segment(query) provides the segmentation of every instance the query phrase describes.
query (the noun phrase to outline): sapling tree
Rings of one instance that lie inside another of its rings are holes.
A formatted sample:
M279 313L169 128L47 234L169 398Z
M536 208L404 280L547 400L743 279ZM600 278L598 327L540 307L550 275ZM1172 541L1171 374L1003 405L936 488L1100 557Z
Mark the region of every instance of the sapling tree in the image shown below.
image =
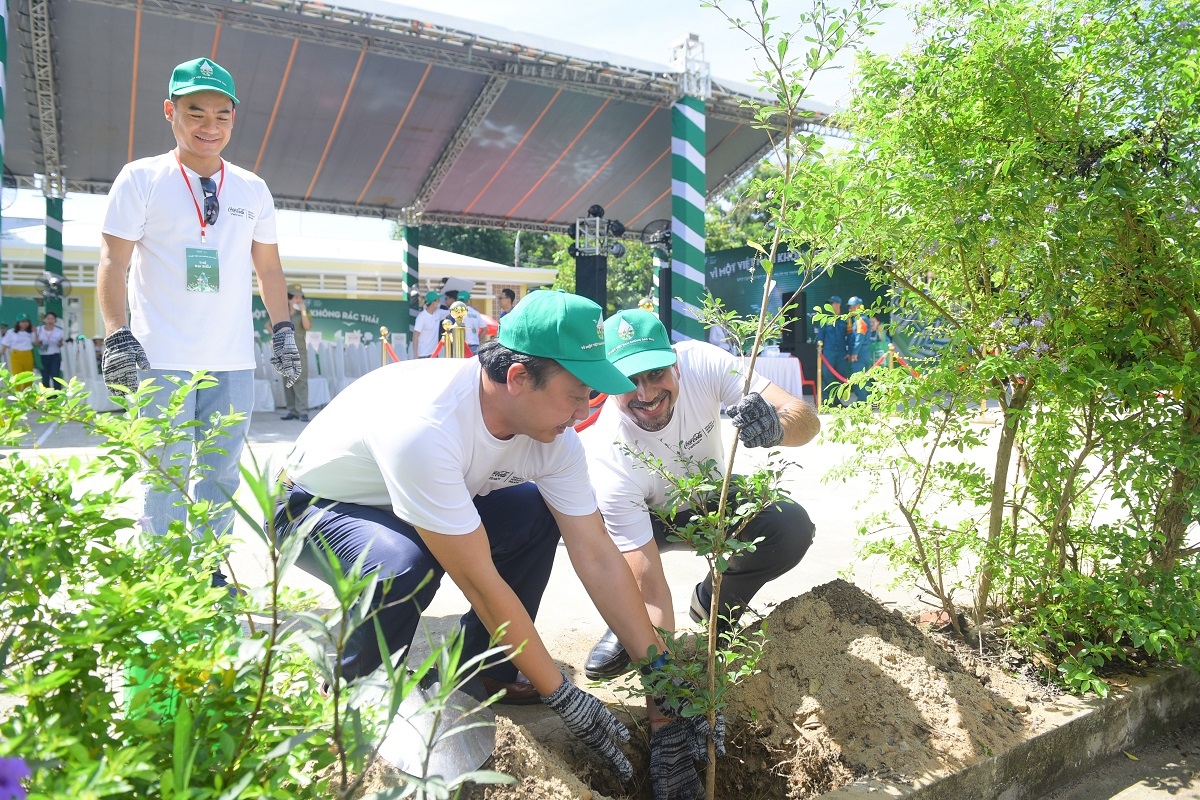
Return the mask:
M682 477L647 457L647 466L668 481L668 505L658 511L672 537L687 543L708 561L713 585L702 677L693 666L673 662L644 681L652 695L684 707L684 715L704 713L713 732L721 727L717 715L731 683L754 671L761 641L731 633L722 640L718 605L722 575L733 556L753 550L755 543L738 537L752 517L782 496L779 485L782 467L769 467L747 476L734 475L733 466L738 446L735 439L726 464L690 463L680 451L677 458L689 467ZM732 3L708 2L758 45L759 65L756 77L771 99L755 108L758 126L770 134L780 170L762 172L746 184L746 191L768 199L766 212L776 220L786 220L795 201L791 186L796 172L806 160L820 158L823 144L820 135L804 130L809 113L803 108L807 84L842 52L858 47L884 3L856 0L836 10L819 1L780 32L780 20L770 14L768 2L736 4L750 16L741 20ZM697 315L705 324L721 324L739 349L749 343L751 356L745 372L745 391L749 391L755 360L764 342L779 335L785 311L769 315L767 299L773 286L771 272L781 245L801 244L796 231L776 223L770 243L752 243L761 253L762 310L755 321L743 321L711 299ZM804 247L801 289L842 259L833 247ZM708 740L707 798L715 797L717 748L714 739ZM724 627L735 629L736 620L724 620Z

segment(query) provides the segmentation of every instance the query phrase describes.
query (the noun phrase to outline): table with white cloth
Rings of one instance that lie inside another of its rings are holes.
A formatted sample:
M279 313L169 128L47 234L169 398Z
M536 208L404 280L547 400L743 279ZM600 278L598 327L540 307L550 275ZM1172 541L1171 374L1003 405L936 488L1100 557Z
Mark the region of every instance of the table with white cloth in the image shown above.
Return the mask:
M754 363L755 372L762 376L797 398L803 397L802 373L799 360L794 357L767 357L759 356ZM744 362L749 366L750 358L743 358Z

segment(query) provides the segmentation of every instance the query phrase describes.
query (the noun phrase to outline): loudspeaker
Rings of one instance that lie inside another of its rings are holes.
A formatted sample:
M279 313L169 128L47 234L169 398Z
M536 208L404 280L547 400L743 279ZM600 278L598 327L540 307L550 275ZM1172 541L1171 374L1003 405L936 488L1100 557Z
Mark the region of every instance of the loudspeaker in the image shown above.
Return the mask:
M672 312L671 308L672 302L672 273L670 260L666 259L659 270L658 304L660 320L670 335L672 328Z
M805 311L807 306L806 293L800 291L786 313L780 339L780 351L791 353L798 353L807 341L807 317Z
M581 255L575 257L576 265L576 293L597 303L602 309L606 309L607 291L607 256L601 255Z

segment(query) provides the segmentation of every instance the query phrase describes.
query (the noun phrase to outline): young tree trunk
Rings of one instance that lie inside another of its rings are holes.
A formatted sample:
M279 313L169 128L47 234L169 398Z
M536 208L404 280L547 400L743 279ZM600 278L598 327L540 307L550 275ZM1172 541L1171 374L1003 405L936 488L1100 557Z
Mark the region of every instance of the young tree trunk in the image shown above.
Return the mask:
M982 563L978 578L975 599L975 616L977 625L983 621L993 580L993 570L989 563L989 553L1001 546L1001 537L1003 526L1007 482L1015 443L1020 426L1024 418L1023 412L1028 400L1031 381L1027 380L1014 390L1012 398L1004 412L1003 426L997 450L989 515L989 526L985 552L980 554Z

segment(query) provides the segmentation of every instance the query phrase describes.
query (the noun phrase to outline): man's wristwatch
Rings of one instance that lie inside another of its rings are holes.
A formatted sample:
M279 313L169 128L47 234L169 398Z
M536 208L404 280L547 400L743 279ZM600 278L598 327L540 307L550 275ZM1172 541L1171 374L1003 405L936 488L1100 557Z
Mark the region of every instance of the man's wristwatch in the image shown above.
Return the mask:
M274 324L272 329L272 333L275 333L285 328L291 328L294 332L295 328L293 323L289 320L290 321L282 321Z

